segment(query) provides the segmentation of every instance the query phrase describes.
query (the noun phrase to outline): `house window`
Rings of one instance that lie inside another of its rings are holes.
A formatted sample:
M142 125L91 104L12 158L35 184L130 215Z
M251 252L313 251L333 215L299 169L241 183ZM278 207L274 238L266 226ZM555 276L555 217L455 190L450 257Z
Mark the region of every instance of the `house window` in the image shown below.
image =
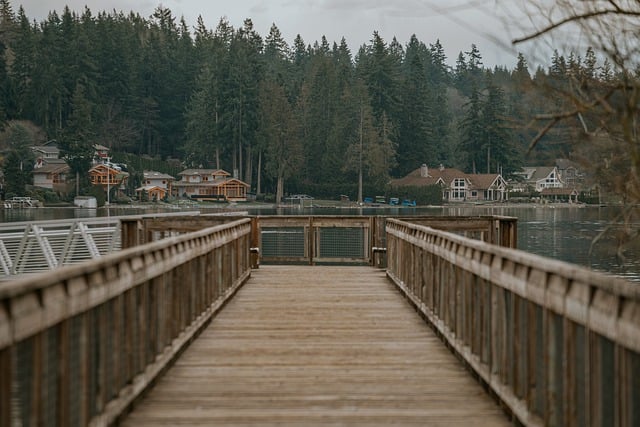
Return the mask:
M473 198L477 198L477 191L473 190L475 191L471 191L471 197Z
M453 182L452 200L461 200L465 198L465 180L461 178L456 178Z

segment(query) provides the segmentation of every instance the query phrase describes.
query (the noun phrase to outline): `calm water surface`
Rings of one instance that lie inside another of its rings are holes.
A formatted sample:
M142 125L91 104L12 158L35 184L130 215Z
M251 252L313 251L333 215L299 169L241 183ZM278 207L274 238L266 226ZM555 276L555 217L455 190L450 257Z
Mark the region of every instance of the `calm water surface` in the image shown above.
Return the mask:
M640 283L640 238L620 246L628 230L638 230L640 220L636 219L626 225L617 219L621 208L609 207L525 206L521 207L506 206L504 207L448 207L426 208L396 208L378 209L372 208L350 209L249 209L243 212L267 215L278 214L331 215L502 215L518 217L518 248L532 253L588 267L595 270L608 272ZM0 210L0 222L29 221L106 216L134 215L143 213L172 212L177 214L178 210L118 208L106 209L49 208ZM200 212L208 212L204 208Z

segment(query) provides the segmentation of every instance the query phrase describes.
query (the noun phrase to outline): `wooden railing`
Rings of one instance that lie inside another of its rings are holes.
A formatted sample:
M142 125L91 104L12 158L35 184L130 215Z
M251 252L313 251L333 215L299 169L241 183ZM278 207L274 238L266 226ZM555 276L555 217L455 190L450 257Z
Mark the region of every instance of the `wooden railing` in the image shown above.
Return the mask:
M111 424L142 393L250 276L249 256L251 220L245 219L134 247L81 264L2 284L0 289L0 426L41 425L76 426Z
M380 216L252 216L251 246L257 249L252 262L255 268L261 263L280 263L317 264L323 263L366 264L383 267L387 264L384 250L386 246L385 223L388 217ZM517 218L501 216L470 216L460 217L438 216L413 216L401 218L407 221L449 231L468 237L503 246L513 248L517 247ZM245 216L201 215L182 218L178 216L168 217L164 216L128 218L122 220L122 247L129 247L235 220Z
M449 347L453 349L524 425L567 426L631 426L640 424L640 286L568 264L518 251L503 248L414 224L395 220L387 220L388 275L435 328Z

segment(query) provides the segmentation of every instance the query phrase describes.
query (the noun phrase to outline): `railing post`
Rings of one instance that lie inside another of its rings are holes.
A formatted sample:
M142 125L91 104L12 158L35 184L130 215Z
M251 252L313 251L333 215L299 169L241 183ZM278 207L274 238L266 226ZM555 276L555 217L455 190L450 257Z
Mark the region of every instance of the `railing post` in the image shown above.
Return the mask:
M317 238L315 229L314 225L313 216L310 216L309 219L307 237L308 235L308 245L309 265L314 265L315 250Z
M252 217L251 220L250 250L250 264L252 269L258 269L260 260L260 226L258 217Z
M137 219L121 219L121 241L122 249L125 249L140 245L140 235L139 228L141 220Z

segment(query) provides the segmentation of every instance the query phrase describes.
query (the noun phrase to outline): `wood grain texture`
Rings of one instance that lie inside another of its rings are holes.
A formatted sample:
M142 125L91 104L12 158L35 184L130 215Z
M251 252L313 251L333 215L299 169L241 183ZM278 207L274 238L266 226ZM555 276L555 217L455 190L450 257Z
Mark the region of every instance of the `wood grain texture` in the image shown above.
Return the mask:
M384 271L369 267L283 266L261 266L236 296L191 345L157 384L121 423L125 426L286 425L488 425L510 425L508 418L386 279Z

